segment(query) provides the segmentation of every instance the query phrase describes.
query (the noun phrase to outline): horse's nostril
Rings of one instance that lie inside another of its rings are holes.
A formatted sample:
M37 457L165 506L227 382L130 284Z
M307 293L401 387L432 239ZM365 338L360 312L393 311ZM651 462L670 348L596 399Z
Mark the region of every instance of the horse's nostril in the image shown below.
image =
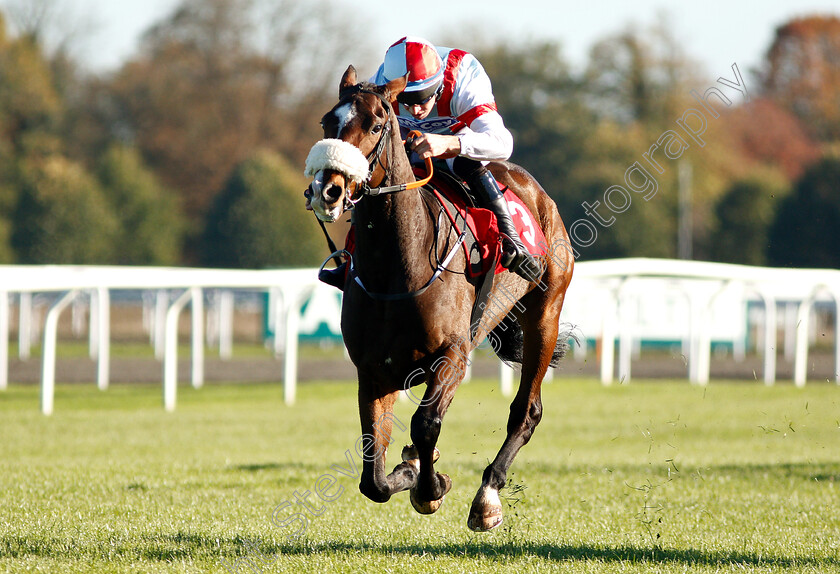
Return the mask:
M333 184L329 184L325 186L323 192L323 196L328 203L333 203L339 200L341 197L343 190L340 186Z

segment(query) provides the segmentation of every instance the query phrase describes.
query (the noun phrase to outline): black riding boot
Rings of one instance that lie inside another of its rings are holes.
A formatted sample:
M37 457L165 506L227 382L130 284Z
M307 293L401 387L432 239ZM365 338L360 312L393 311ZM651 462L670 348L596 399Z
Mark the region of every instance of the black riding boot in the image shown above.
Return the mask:
M318 275L318 279L324 283L343 291L347 266L347 262L343 261L338 267L331 269L323 268Z
M537 281L540 277L543 270L539 260L531 254L523 244L511 218L507 202L499 188L495 179L489 171L485 168L476 172L470 183L474 191L481 194L487 205L496 216L500 232L505 236L503 243L502 265L509 270L514 272L530 282Z

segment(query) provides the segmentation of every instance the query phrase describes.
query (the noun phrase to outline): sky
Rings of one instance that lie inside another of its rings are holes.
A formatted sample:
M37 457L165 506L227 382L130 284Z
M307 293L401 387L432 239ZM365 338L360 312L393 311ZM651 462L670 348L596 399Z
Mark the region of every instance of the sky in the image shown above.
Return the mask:
M777 26L795 16L815 13L840 15L840 0L702 0L693 2L658 0L593 0L572 2L561 0L486 0L479 2L460 0L427 0L411 3L385 2L370 0L332 0L347 9L354 11L370 24L367 32L383 54L389 44L407 34L423 36L439 44L442 29L449 39L459 26L468 23L471 28L479 27L490 37L509 37L513 43L523 39L544 39L560 41L566 57L575 68L583 66L592 43L625 28L628 24L651 25L663 11L668 24L688 55L701 63L708 75L714 77L728 73L732 64L736 62L743 71L758 65L771 42ZM139 37L151 24L168 15L181 0L66 0L75 12L90 18L96 26L79 55L93 71L105 72L116 68L137 49ZM470 46L456 46L468 50Z

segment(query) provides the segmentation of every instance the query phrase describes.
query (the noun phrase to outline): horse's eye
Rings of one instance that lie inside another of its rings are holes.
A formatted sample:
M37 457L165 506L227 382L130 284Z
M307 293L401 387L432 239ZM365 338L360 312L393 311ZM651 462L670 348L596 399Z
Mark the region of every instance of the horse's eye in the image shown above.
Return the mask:
M375 125L374 125L371 131L373 134L377 134L381 132L382 130L382 126L381 124L377 124Z

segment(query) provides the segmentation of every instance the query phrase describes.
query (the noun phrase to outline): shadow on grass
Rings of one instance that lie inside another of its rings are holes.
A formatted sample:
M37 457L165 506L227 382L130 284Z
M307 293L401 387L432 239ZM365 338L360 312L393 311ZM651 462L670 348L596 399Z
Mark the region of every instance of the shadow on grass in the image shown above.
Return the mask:
M823 482L830 483L840 481L840 464L836 463L782 463L778 464L723 465L715 468L720 471L739 474L752 473L758 475L766 475L773 478L796 479L811 482Z
M469 560L497 560L506 562L520 558L535 558L559 562L671 563L695 566L757 566L773 568L812 566L825 571L836 571L840 561L835 557L818 558L805 556L790 557L742 552L712 551L624 546L571 545L533 542L518 543L506 542L496 544L491 541L471 541L461 544L402 544L398 545L336 542L295 544L278 544L240 536L225 537L187 532L172 534L151 534L138 537L117 537L110 541L108 558L132 561L145 560L169 562L175 559L186 559L224 564L268 566L286 556L370 555L416 557L427 555ZM34 537L2 537L0 541L0 555L9 558L37 556L55 559L103 558L101 548L74 540Z
M233 472L258 473L269 471L280 471L290 473L295 477L300 478L306 477L311 475L320 476L324 471L323 465L313 463L291 462L266 462L262 463L247 463L227 466L226 470Z
M680 465L679 470L684 477L700 472L705 477L733 476L741 480L753 480L768 479L774 481L801 481L813 484L823 484L827 485L840 482L840 462L828 462L808 463L743 464L704 465L700 466ZM563 467L550 462L528 461L528 467L531 472L545 473L555 477L569 476L575 478L601 472L605 467L596 467L583 465ZM640 468L636 465L621 464L609 466L609 472L628 475L639 474Z
M253 472L257 472L267 470L287 470L291 467L295 470L302 465L279 463L257 463L253 464L242 464L231 467L231 470Z
M400 554L410 557L419 557L424 555L443 556L454 558L509 561L520 557L537 558L560 562L579 562L594 561L598 562L671 563L698 566L722 567L735 565L786 568L797 566L816 566L833 569L840 565L840 561L835 557L816 558L805 556L790 557L742 552L715 551L711 552L691 549L644 548L629 546L568 545L548 543L499 543L471 541L463 544L415 544L395 545L359 543L330 543L299 545L276 545L247 540L246 544L255 563L268 564L281 559L285 554L294 556L342 554L355 555L359 553L379 554L389 556Z

